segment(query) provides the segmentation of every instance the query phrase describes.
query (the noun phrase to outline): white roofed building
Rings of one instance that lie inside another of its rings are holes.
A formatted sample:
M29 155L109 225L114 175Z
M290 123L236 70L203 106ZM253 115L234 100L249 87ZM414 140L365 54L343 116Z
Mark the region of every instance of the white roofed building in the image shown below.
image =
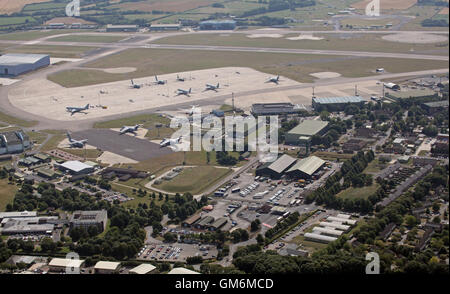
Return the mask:
M151 264L145 263L143 263L136 267L130 270L129 269L129 274L153 274L157 272L157 271L156 267Z
M95 266L94 269L96 274L111 274L118 271L120 268L120 262L102 261L98 261Z

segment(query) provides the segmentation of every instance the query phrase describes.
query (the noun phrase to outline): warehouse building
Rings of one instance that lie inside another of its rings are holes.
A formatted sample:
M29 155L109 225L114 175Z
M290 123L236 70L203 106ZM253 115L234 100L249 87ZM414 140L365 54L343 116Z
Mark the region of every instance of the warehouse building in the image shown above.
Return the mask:
M306 154L308 154L310 149L312 136L317 135L323 135L327 131L328 123L329 122L317 120L305 120L285 134L285 142L289 145L293 145L302 146L306 148Z
M256 103L258 104L253 104L251 110L252 115L256 116L265 115L282 115L297 114L300 112L301 108L297 105L295 105L291 103Z
M183 226L186 227L190 227L192 226L201 219L201 215L197 214L195 215L194 215L184 221L183 222Z
M312 100L312 105L315 111L321 112L322 111L327 111L331 112L338 111L343 111L347 106L351 105L355 105L361 107L365 104L365 100L358 96L347 96L343 97L332 97L320 98L314 97Z
M305 233L304 237L305 237L306 240L323 243L329 243L334 241L338 239L335 237L326 236L321 234L313 233Z
M0 212L0 221L1 221L6 218L26 218L35 217L37 216L37 212L35 211L15 211L11 212Z
M144 264L140 264L140 265L134 268L129 270L129 274L152 274L157 273L156 267L151 264L145 263Z
M199 274L199 273L188 269L179 267L180 268L173 268L170 272L169 270L168 274L179 274L177 275L184 274Z
M276 161L266 163L257 168L256 172L256 176L267 176L273 179L279 179L284 173L287 170L291 167L296 163L297 159L290 156L286 154L281 155Z
M95 273L98 274L112 274L116 272L120 269L120 262L103 261L99 261L95 264L94 269Z
M351 227L348 225L343 225L342 223L338 222L320 222L320 226L325 227L329 227L345 231L346 231Z
M106 28L106 32L137 32L139 28L138 25L116 25L108 24Z
M209 226L209 230L213 231L217 231L221 229L227 222L227 219L225 218L220 218L216 220Z
M63 171L63 172L67 172L73 175L88 174L94 172L94 167L91 166L83 163L79 161L67 161L62 164L58 165L59 169Z
M37 54L31 54L11 53L0 56L0 76L17 76L21 74L35 70L50 65L50 59L49 55Z
M314 227L313 230L314 233L325 235L333 237L337 237L341 236L344 232L330 227Z
M175 31L180 30L181 26L180 24L152 24L150 27L150 31Z
M200 229L207 229L214 221L214 217L210 216L206 216L196 223L194 224L195 228Z
M82 227L86 229L91 226L94 226L98 228L99 232L103 232L106 227L107 219L107 210L100 210L98 211L75 211L72 215L70 219L70 228Z
M308 179L312 178L314 174L318 171L325 165L325 161L315 156L311 156L300 160L294 165L286 172L289 177L297 179L301 178L304 179Z
M21 130L16 131L12 131L0 133L0 155L4 154L15 153L20 153L30 148L31 148L31 143L29 137Z
M204 21L200 22L200 30L234 30L236 27L236 21L232 20L207 20L209 21Z
M338 217L330 216L326 219L329 221L333 222L337 222L348 225L355 225L357 221L356 220L352 220L348 218L344 218Z
M84 260L75 259L61 258L53 258L48 265L49 265L49 271L54 272L65 272L67 271L71 273L79 273L80 271L81 266L84 264Z

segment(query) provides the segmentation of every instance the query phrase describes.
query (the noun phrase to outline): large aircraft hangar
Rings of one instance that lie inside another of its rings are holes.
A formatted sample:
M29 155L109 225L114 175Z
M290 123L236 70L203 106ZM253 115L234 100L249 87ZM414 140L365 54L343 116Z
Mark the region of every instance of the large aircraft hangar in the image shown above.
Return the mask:
M21 74L47 66L50 64L50 59L49 55L37 54L15 54L11 53L0 56L0 76L17 76Z

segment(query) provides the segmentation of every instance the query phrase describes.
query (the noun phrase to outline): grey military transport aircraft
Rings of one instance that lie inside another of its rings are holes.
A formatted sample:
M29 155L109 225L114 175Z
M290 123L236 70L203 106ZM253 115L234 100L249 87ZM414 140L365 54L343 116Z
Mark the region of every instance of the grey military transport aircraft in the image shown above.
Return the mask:
M88 141L87 139L80 140L76 140L72 139L70 134L67 131L67 137L69 141L69 144L71 148L83 148Z
M208 91L211 90L217 92L218 92L219 87L219 83L217 83L217 85L206 84L206 87L204 91Z
M275 77L273 77L268 79L266 82L267 83L272 83L270 82L277 84L278 86L280 79L279 81L279 76Z
M184 95L188 97L190 97L189 93L190 95L191 93L191 87L189 90L177 89L177 95L175 96Z
M81 112L86 114L88 114L82 111L87 110L88 110L90 106L88 103L86 106L82 107L66 107L66 111L71 113L71 115L72 115L79 112L81 113Z
M165 147L170 145L174 145L180 143L182 138L181 136L179 137L174 139L168 138L163 139L160 143L160 147Z
M120 135L127 133L134 133L132 134L136 135L136 132L141 125L137 124L139 125L131 126L123 126L120 130Z

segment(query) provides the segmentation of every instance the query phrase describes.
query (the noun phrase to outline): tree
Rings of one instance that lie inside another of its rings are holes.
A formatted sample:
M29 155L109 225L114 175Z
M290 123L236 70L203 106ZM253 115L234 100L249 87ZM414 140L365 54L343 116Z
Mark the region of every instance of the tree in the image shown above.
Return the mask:
M172 233L167 233L162 237L164 237L164 241L169 243L173 243L173 242L177 241L177 235Z
M251 222L251 232L254 232L259 230L260 228L260 221L259 219L255 219L255 220Z

